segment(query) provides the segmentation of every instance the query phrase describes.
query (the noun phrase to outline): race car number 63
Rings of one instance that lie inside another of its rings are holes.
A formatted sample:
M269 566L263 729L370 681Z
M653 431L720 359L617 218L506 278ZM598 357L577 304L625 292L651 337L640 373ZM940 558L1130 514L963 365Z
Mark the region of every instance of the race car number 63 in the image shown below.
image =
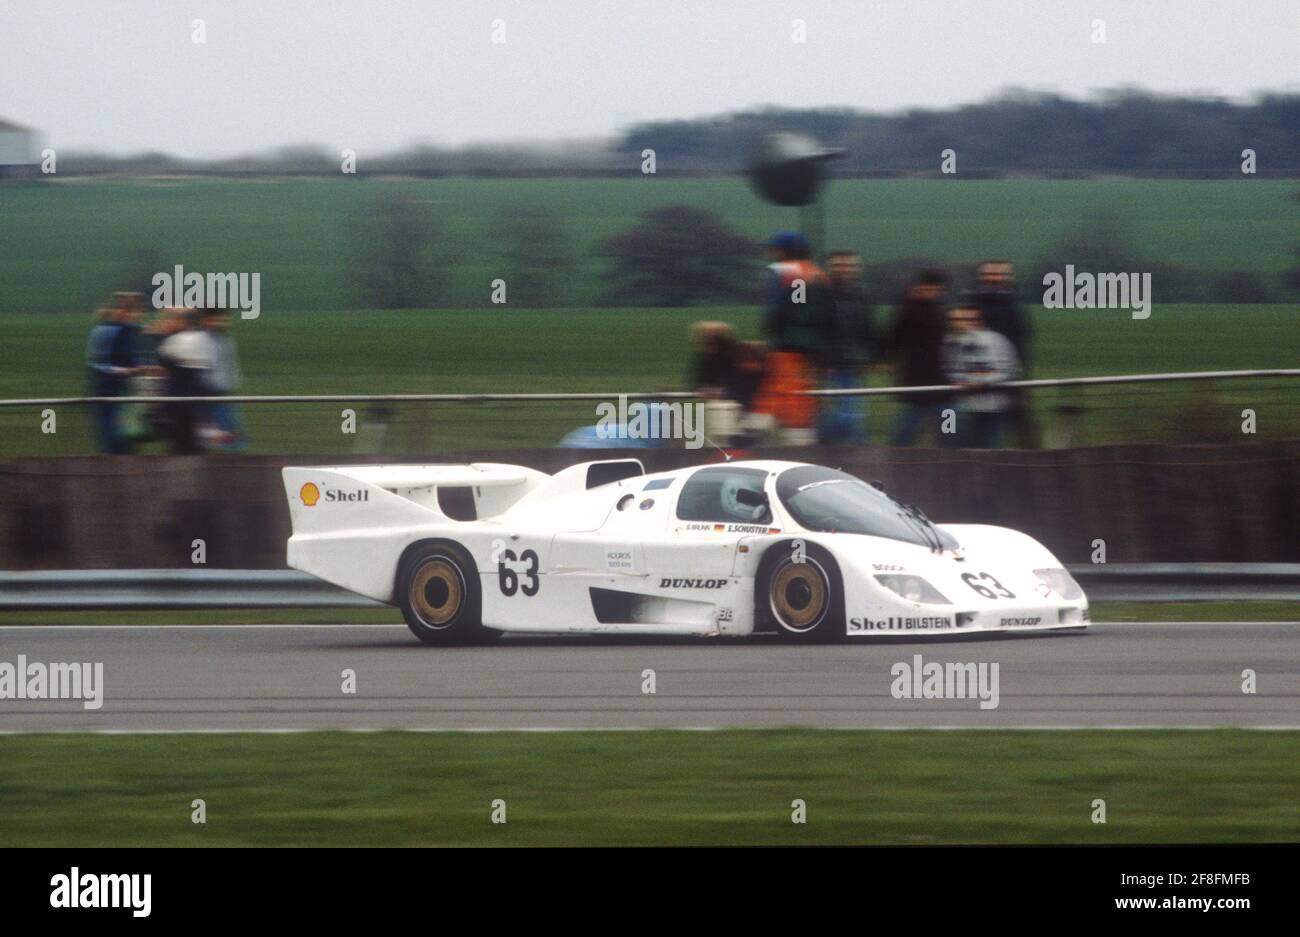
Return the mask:
M529 597L536 595L540 585L538 575L539 559L535 551L525 550L518 558L513 551L506 550L501 553L498 565L498 579L501 592L506 596L512 596L518 591ZM528 567L524 572L525 581L521 589L518 575L512 565L518 560L527 563Z
M966 573L961 576L962 580L975 591L983 597L990 599L995 599L999 597L1010 598L1015 598L1014 593L1007 589L997 580L992 575L985 572L977 573ZM991 588L976 581L977 580L984 580L991 584Z

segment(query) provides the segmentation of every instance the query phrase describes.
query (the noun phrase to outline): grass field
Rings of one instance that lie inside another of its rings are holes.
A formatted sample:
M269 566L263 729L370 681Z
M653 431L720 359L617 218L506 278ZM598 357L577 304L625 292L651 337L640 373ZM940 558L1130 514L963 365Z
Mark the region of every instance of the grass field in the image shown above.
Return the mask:
M593 245L626 227L638 212L668 204L688 204L714 211L730 226L755 240L798 223L793 211L764 204L740 178L690 179L639 176L625 180L374 180L64 179L36 186L0 188L0 312L90 312L146 254L193 270L261 272L266 311L349 309L364 304L353 292L349 275L359 248L357 221L368 204L381 197L405 199L430 208L455 251L455 269L446 306L471 306L486 302L490 281L504 270L495 227L521 206L536 206L561 219L553 236L583 257L574 286L574 305L594 305L602 291L602 267L590 254ZM1291 266L1295 235L1295 182L1251 179L1220 181L1103 180L845 180L832 183L826 199L827 243L859 249L870 261L927 257L964 265L990 255L1006 255L1024 266L1093 216L1114 218L1144 259L1209 271L1243 270L1271 276Z
M704 315L733 321L742 335L757 336L757 313L747 307L713 309L344 311L273 313L235 324L248 393L421 393L668 390L685 387L689 324ZM1158 305L1149 320L1136 321L1119 312L1036 310L1035 376L1074 376L1103 373L1296 367L1298 322L1296 308L1283 305ZM420 452L484 446L551 445L571 428L596 422L594 403L406 405L387 415L359 409L361 426L388 425L385 438L340 435L339 405L304 405L246 408L254 452L346 451L360 444L372 452ZM1260 436L1300 435L1300 397L1280 383L1238 383L1194 390L1183 384L1043 392L1034 397L1044 425L1059 423L1053 409L1064 403L1086 407L1081 442L1240 439L1240 411L1249 406L1258 412ZM0 397L77 396L85 393L82 359L88 320L82 316L11 314L5 318L6 342L0 344ZM0 455L66 455L92 450L87 413L64 407L58 434L42 434L37 410L0 411ZM872 402L871 428L877 440L888 432L893 402ZM876 386L889 383L888 371L871 376Z
M690 323L703 317L730 320L744 336L757 337L757 313L750 307L534 310L482 305L504 261L492 231L518 205L540 205L564 220L556 239L569 239L585 257L598 241L625 227L637 212L661 204L686 203L711 209L752 238L797 222L790 211L763 204L737 179L649 178L622 180L364 180L68 179L41 185L0 187L0 298L6 341L0 344L0 397L73 396L85 392L83 358L90 313L145 255L194 270L261 272L263 311L259 319L235 322L249 394L660 390L684 387ZM1117 218L1145 259L1208 271L1245 270L1272 277L1291 264L1296 184L1282 181L849 180L833 183L827 205L828 241L858 248L871 260L928 256L963 265L989 255L1008 255L1023 265L1090 216ZM1040 377L1296 366L1300 319L1293 305L1202 305L1162 303L1157 288L1152 318L1135 322L1124 311L1031 310L1037 331L1032 374ZM365 433L343 438L337 406L264 409L248 412L254 452L426 452L449 448L552 444L571 428L595 422L594 404L404 408L391 413L360 412ZM1300 434L1300 402L1280 385L1240 385L1193 393L1184 385L1035 395L1044 425L1060 424L1053 412L1062 402L1088 409L1077 433L1050 444L1237 439L1243 407L1258 411L1260 436ZM478 308L388 311L364 310L349 284L359 212L385 194L431 206L458 250L447 304ZM42 434L37 411L0 411L0 456L91 452L87 414L63 410L58 434ZM575 277L574 302L594 304L604 280L597 260L588 256ZM874 403L869 422L877 440L888 431L893 404Z
M0 846L601 845L1293 842L1300 837L1300 768L1296 732L1207 731L998 731L890 732L742 730L713 732L433 733L344 733L129 736L29 735L0 737ZM207 823L190 822L194 799L206 801ZM791 823L792 801L805 802L807 823ZM1106 801L1106 823L1091 822L1095 798ZM505 824L490 822L495 799L505 801Z

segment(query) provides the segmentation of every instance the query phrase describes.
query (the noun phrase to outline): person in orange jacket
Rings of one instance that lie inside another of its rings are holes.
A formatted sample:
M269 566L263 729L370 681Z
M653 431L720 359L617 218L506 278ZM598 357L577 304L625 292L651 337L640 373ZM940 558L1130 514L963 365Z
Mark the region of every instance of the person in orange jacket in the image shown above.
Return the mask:
M767 245L771 262L768 267L763 330L770 347L766 362L766 375L753 407L756 412L770 414L782 429L783 442L792 445L810 445L816 440L817 399L805 393L815 388L822 341L827 332L829 283L823 270L811 260L809 244L799 233L785 232L774 236Z

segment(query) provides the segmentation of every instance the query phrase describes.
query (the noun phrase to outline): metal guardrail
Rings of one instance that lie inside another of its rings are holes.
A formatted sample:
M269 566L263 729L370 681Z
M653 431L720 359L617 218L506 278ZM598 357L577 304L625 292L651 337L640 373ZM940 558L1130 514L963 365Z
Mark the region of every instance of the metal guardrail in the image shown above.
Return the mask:
M0 610L74 609L316 608L323 607L383 607L378 603L295 570L156 569L146 570L67 570L0 573Z
M1255 564L1212 563L1191 563L1187 564L1134 564L1070 565L1069 570L1092 600L1153 602L1210 600L1219 601L1262 600L1300 602L1300 564L1269 563Z
M22 572L0 571L0 610L77 610L134 609L382 607L377 603L294 570L157 569L153 570L69 570ZM1120 601L1267 600L1300 602L1300 564L1106 564L1068 567L1093 601Z
M608 401L621 397L640 400L696 399L700 396L692 391L622 392L427 394L230 395L218 398L225 403L266 404L340 403L445 402ZM997 386L1006 388L1038 388L1257 378L1300 378L1300 369L1266 369L1195 372L1178 372L1008 381ZM82 397L0 399L0 408L75 405L102 403L212 403L213 397L122 396L105 397ZM925 386L904 386L821 389L804 392L813 397L854 396L898 396L962 390L958 385L929 385Z

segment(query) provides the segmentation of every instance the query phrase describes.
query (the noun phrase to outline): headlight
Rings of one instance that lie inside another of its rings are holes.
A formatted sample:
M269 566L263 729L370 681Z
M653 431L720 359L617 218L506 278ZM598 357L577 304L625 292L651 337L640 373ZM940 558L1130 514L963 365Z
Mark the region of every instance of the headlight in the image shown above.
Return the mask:
M1082 598L1084 594L1080 586L1064 568L1050 568L1046 569L1038 569L1033 571L1038 578L1065 599L1070 600Z
M874 576L877 582L909 601L931 604L952 604L938 590L925 580L917 576L892 574Z

